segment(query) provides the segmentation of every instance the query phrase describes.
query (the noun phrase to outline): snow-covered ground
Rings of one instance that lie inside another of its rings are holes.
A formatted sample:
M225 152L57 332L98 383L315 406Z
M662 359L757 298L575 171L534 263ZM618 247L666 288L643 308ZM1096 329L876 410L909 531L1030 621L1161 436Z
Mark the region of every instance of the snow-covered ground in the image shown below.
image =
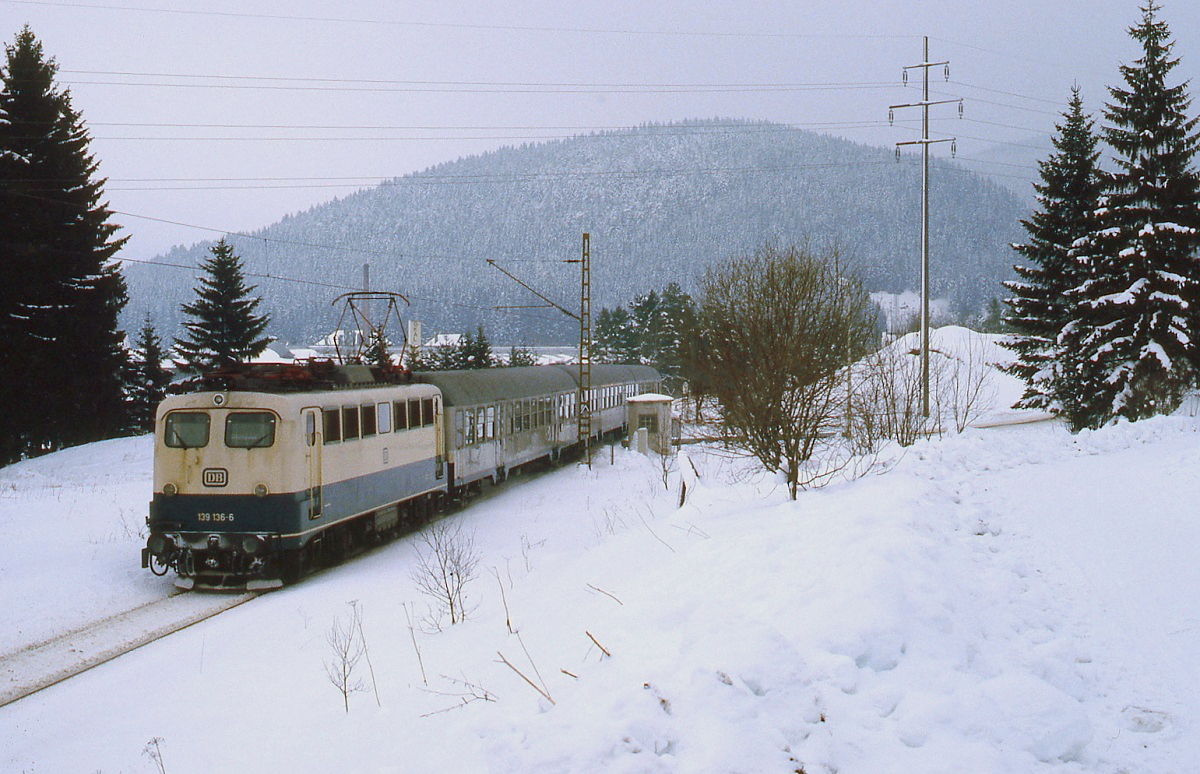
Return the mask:
M593 464L518 478L451 517L476 539L480 573L466 588L474 612L464 624L429 627L430 603L412 580L418 541L408 538L163 639L0 710L0 770L7 772L156 772L148 744L169 774L222 771L353 772L1189 772L1200 758L1200 419L1169 417L1073 435L1054 422L987 428L885 451L869 474L789 499L781 482L717 451L691 446L664 486L660 463L626 450L603 451ZM0 470L0 654L166 594L171 586L138 567L142 522L150 490L150 439L137 437L74 449ZM335 621L347 621L359 609L370 658L356 668L366 690L351 694L348 714L325 669L335 658L326 636ZM996 378L998 407L1011 400L1014 384ZM679 507L680 468L688 475L688 501ZM542 689L548 700L501 660L502 656Z

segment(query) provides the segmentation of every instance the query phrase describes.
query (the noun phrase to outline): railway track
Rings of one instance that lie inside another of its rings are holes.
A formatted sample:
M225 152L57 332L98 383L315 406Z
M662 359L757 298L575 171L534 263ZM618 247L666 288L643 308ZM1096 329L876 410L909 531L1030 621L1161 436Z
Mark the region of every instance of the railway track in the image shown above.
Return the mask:
M0 656L0 708L116 658L135 649L251 600L256 594L221 595L192 592L178 592L168 597L108 617L67 633Z

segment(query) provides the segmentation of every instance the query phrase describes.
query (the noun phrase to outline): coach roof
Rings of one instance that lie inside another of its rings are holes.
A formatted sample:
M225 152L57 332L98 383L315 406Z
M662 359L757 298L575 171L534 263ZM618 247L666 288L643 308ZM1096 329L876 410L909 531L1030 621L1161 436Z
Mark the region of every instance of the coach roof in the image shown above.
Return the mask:
M441 391L448 406L468 406L578 391L578 365L553 365L508 368L418 372L414 374L415 381L436 385ZM662 377L652 368L646 365L592 365L592 383L594 388L623 383L657 383Z

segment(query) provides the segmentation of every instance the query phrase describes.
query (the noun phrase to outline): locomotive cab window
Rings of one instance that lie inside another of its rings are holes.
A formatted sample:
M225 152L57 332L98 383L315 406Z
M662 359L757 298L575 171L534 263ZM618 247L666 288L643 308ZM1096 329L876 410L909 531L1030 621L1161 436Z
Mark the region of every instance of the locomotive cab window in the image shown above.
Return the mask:
M209 440L210 426L210 415L205 412L173 412L166 415L165 426L165 445L174 448L199 448L207 446Z
M229 414L226 419L225 436L225 445L230 448L264 448L272 446L275 438L276 424L275 414L268 412L240 412Z

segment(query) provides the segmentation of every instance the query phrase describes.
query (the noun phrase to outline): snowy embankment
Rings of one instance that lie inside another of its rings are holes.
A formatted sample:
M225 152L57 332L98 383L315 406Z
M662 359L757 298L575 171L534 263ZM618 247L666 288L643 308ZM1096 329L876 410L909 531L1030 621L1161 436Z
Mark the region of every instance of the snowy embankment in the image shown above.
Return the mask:
M412 581L417 541L406 539L297 585L266 596L0 710L0 769L7 771L158 771L144 749L154 737L166 771L757 772L1184 772L1199 758L1200 550L1200 422L1186 418L1164 418L1073 436L1055 422L987 429L886 451L870 474L787 500L785 488L744 461L692 446L680 464L689 477L688 502L679 508L679 469L670 472L668 490L659 463L623 449L599 454L595 463L517 479L452 517L476 538L481 573L466 588L474 610L467 622L436 631L426 624L430 604ZM137 566L141 542L127 525L149 497L149 440L112 441L0 470L0 521L8 547L0 555L1 652L167 590ZM348 714L324 669L335 658L326 636L335 620L348 621L354 602L371 655L355 671L366 690L351 695ZM549 695L547 699L501 661L501 655Z

